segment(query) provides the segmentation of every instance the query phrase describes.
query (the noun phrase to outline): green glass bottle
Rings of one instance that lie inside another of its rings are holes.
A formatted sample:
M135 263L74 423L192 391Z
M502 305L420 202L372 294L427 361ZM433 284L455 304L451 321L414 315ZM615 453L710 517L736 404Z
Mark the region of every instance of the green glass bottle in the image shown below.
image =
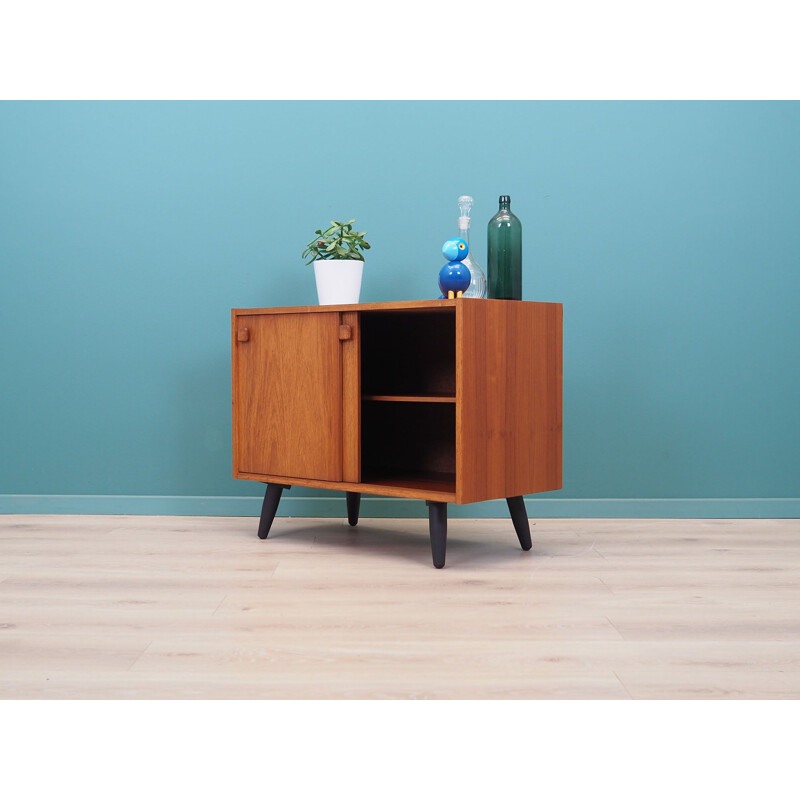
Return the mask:
M522 300L522 234L521 221L510 211L510 196L502 195L499 199L499 210L488 223L488 245L487 264L489 291L488 296L494 299Z

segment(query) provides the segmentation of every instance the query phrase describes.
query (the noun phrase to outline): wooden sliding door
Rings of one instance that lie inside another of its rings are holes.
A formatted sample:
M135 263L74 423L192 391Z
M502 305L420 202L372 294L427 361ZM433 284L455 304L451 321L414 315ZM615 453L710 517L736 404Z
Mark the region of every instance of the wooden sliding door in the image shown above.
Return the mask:
M234 474L244 473L335 481L342 481L342 349L340 339L340 314L335 312L242 315L233 317L233 408Z

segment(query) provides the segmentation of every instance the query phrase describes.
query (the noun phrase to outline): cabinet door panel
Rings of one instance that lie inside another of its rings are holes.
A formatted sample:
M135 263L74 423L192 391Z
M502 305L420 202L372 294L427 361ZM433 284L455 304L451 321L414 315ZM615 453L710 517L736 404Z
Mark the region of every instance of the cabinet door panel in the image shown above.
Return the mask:
M332 312L315 313L237 316L234 325L234 470L249 473L337 481L342 480L342 446L341 347L339 339L339 314Z

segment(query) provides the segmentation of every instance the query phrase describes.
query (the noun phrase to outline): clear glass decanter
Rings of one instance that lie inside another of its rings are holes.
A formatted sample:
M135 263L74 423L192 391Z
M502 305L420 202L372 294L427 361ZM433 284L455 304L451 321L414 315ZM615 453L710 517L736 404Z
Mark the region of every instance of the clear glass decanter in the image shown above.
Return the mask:
M463 263L470 269L471 279L470 285L464 293L464 297L487 298L487 282L485 274L478 264L473 254L472 247L469 240L470 214L474 202L472 196L459 196L458 201L459 213L458 224L459 232L458 236L466 241L469 247L468 255L463 259Z

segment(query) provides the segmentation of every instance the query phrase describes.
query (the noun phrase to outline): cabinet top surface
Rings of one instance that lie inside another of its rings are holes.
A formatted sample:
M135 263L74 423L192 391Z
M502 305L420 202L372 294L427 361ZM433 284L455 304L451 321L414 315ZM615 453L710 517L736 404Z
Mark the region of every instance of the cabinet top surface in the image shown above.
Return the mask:
M550 303L541 303L537 301L520 301L496 300L473 298L460 298L456 299L439 299L408 301L399 301L375 303L363 303L340 305L318 305L304 306L248 308L232 309L232 314L239 315L290 313L349 312L356 311L430 310L453 308L462 303L484 303L493 304L522 303L526 305L562 305Z

